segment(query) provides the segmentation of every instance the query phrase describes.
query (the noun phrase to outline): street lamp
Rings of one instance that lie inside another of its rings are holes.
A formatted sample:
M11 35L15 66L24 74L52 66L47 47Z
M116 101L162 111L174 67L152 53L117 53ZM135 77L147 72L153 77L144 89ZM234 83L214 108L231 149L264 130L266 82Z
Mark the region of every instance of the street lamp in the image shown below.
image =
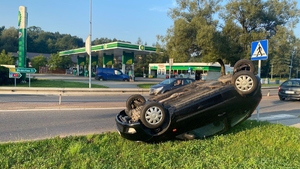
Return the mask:
M290 68L289 79L291 79L292 66L294 54L295 54L297 47L295 45L294 50L292 56L291 65L288 67Z

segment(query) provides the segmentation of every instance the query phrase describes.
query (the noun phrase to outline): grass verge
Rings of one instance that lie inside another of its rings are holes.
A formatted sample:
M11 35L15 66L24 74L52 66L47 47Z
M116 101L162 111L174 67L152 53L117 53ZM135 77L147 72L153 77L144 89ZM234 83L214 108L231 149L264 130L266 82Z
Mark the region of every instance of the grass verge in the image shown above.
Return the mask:
M152 86L157 84L158 83L154 83L150 84L139 84L137 85L138 87L148 89Z
M39 141L29 142L0 144L0 168L300 168L300 130L296 128L284 126L279 124L270 124L266 122L258 123L255 121L246 121L225 134L201 140L183 141L172 141L156 144L139 143L130 141L124 139L116 133L110 133L77 137L56 138Z
M74 82L69 82L61 80L44 80L34 79L36 80L32 80L30 86L33 87L47 87L64 88L88 88L89 86L89 84L88 83ZM27 82L26 84L22 83L15 85L18 87L29 87L29 83ZM92 84L92 88L108 88L108 87L100 85ZM10 85L8 86L14 86L14 84Z

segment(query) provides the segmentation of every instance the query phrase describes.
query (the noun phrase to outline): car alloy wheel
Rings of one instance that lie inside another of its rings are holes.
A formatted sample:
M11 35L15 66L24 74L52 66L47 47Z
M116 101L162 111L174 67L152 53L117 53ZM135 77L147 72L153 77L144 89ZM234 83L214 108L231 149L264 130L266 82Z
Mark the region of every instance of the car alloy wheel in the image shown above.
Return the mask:
M246 75L242 75L238 77L235 81L236 87L241 91L245 92L250 91L253 87L253 80L250 76Z
M258 81L259 81L253 73L248 71L242 71L235 73L232 78L232 82L231 82L234 86L234 87L240 95L244 96L248 95L253 94L256 89L257 89L258 85Z
M161 111L159 107L152 106L154 107L152 107L148 108L146 112L145 113L145 118L148 123L152 125L156 125L159 124L162 119L162 109Z
M147 127L151 129L156 129L160 127L161 127L165 120L166 116L166 111L163 106L159 103L155 102L149 102L144 105L142 110L141 112L140 119L143 124Z

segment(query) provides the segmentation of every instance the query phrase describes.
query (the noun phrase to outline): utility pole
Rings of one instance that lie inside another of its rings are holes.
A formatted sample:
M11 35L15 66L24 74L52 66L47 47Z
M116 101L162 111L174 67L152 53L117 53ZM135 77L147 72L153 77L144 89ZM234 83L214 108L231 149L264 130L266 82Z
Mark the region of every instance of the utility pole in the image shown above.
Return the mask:
M292 65L294 55L295 51L296 46L295 48L294 46L294 50L292 55L291 64L289 67L290 67L289 79L291 79Z
M91 54L92 56L91 51L91 45L92 33L91 35L92 29L92 0L90 0L90 41L88 43L90 44L89 49L89 88L91 88L91 74L92 76L91 69L92 63L91 58L92 60Z
M272 63L271 70L271 81L273 78L273 65Z

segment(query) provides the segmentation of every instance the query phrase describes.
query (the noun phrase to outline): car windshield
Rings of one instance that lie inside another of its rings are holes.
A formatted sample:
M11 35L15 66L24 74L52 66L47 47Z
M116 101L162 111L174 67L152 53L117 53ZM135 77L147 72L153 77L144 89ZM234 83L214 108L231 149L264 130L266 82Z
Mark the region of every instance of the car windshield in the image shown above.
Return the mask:
M299 87L300 85L300 81L292 80L290 80L285 82L281 85L283 86L292 87Z
M159 83L162 84L170 84L176 80L174 79L170 78L172 79L167 79Z

